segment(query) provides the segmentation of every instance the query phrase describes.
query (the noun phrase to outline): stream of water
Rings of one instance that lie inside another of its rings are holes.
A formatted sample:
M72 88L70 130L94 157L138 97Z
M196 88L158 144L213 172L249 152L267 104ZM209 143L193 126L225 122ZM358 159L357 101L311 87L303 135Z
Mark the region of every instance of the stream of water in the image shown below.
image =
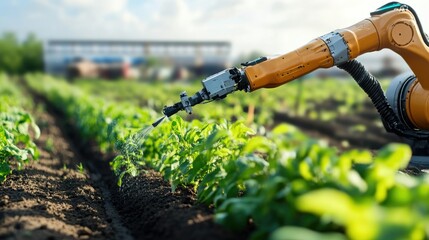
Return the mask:
M165 121L165 119L169 119L167 118L169 117L163 116L156 121L151 125L141 129L127 139L125 144L122 150L123 153L130 153L135 151L139 149L143 144L146 138L151 131L157 126L161 123Z

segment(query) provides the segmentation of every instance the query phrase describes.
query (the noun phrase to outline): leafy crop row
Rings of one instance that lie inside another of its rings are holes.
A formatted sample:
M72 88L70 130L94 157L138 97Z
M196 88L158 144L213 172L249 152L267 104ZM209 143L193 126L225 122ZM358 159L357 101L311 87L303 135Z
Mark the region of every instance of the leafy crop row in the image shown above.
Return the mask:
M21 108L23 96L13 83L4 75L0 75L0 159L0 182L4 182L8 175L12 173L13 169L20 169L24 166L22 165L28 162L30 158L38 159L38 151L33 139L39 137L40 131L34 120L29 113Z
M272 117L274 112L285 112L291 115L299 116L326 121L334 119L340 114L356 114L360 111L364 110L365 103L370 104L367 96L352 79L315 79L311 78L296 81L291 83L286 86L273 89L266 89L252 93L251 96L243 92L238 92L221 101L209 107L198 106L198 111L194 111L200 118L205 120L212 119L245 119L246 115L244 111L244 107L251 106L255 107L257 112L255 120L256 124L269 125L273 123ZM186 90L189 95L201 89L201 84L197 82L188 85L173 83L143 83L126 81L112 82L100 80L92 80L82 79L74 83L84 90L85 92L105 98L131 102L137 105L144 106L148 106L153 109L160 111L164 105L173 103L178 97L181 91ZM265 104L257 104L261 102Z
M275 239L332 239L423 239L429 236L429 178L408 176L397 171L405 167L412 153L406 145L390 144L373 156L370 152L354 150L338 155L336 150L306 137L294 127L282 124L268 132L256 134L254 130L239 121L234 123L223 121L202 122L197 120L186 122L176 116L149 132L137 130L144 124L151 124L157 115L150 109L142 109L132 104L107 102L87 96L65 82L42 76L27 77L29 84L61 109L73 120L84 138L96 140L103 150L118 149L120 154L110 164L120 178L126 174L137 175L146 167L151 167L162 173L167 181L171 182L173 190L177 187L192 187L200 201L214 206L217 222L234 229L241 229L251 224L257 228L252 236L256 239L270 238Z
M264 136L253 136L254 132L239 122L234 124L222 123L204 124L198 121L187 123L177 118L155 130L132 152L124 152L114 160L115 165L131 162L152 167L159 171L172 183L173 189L178 185L193 186L200 201L209 204L214 204L216 211L216 221L230 228L241 229L252 223L257 229L252 236L258 239L265 239L272 232L272 237L281 235L280 239L285 239L289 233L283 226L298 226L320 231L343 231L350 239L372 239L413 238L420 239L428 236L429 192L429 178L416 178L398 173L399 169L405 167L410 157L411 152L407 146L392 144L383 149L374 157L368 152L355 150L338 155L336 151L304 136L292 126L280 125Z

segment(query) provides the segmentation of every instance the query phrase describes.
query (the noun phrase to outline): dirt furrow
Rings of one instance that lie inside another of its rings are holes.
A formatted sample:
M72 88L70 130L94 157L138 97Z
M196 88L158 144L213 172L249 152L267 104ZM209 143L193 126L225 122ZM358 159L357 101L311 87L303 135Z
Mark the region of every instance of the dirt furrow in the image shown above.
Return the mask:
M25 166L24 170L14 172L0 187L0 239L117 239L123 235L116 235L117 229L115 216L105 212L106 198L102 192L97 180L98 177L90 172L85 168L79 168L80 164L86 161L73 146L58 124L58 120L46 113L38 113L36 117L41 128L41 137L37 141L40 151L40 159Z
M119 218L110 218L110 222L118 240L132 237L136 239L154 239L158 240L167 239L203 239L207 240L216 239L248 239L250 233L249 229L239 232L231 232L213 222L213 209L203 205L198 204L194 193L186 188L180 189L173 193L170 184L164 180L162 176L153 170L149 170L135 178L127 177L122 187L118 187L116 177L108 164L115 154L100 153L98 145L92 142L84 142L74 127L73 120L67 120L61 111L53 106L42 96L30 91L36 101L46 104L48 112L59 122L59 126L66 134L70 141L85 160L85 165L91 174L93 181L98 182L99 193L104 197L107 213L119 214ZM129 229L129 235L122 231ZM117 221L120 225L128 228L118 227Z

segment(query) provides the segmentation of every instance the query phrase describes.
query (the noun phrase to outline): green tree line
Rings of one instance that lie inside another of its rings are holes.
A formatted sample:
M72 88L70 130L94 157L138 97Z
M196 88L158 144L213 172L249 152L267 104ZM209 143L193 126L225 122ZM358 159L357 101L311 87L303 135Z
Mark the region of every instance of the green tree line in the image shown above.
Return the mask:
M37 38L35 34L28 34L24 41L19 41L14 33L10 32L7 32L2 34L0 38L0 72L2 71L11 74L22 74L28 72L35 72L43 70L43 46L41 41Z

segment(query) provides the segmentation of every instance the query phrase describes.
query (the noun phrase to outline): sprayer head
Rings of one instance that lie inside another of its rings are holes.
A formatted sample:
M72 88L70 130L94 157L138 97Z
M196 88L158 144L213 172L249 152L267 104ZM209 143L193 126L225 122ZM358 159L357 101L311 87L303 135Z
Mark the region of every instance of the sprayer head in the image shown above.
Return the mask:
M164 115L168 117L178 112L179 111L184 110L189 114L193 113L192 112L192 106L193 106L200 103L204 101L207 94L205 93L205 89L203 89L190 97L187 95L186 91L183 91L180 95L180 102L178 102L171 106L165 106L163 110Z
M169 117L175 114L181 110L183 110L183 106L182 106L181 102L178 102L171 106L165 106L163 109L163 114L168 117Z
M199 91L189 98L185 91L180 94L180 101L171 106L164 106L163 113L168 117L176 113L181 110L185 110L187 113L192 114L192 106L199 104L207 100L208 101L222 99L232 92L239 90L249 91L250 89L249 84L245 75L243 71L239 69L235 68L230 68L208 77L202 81L203 89Z

